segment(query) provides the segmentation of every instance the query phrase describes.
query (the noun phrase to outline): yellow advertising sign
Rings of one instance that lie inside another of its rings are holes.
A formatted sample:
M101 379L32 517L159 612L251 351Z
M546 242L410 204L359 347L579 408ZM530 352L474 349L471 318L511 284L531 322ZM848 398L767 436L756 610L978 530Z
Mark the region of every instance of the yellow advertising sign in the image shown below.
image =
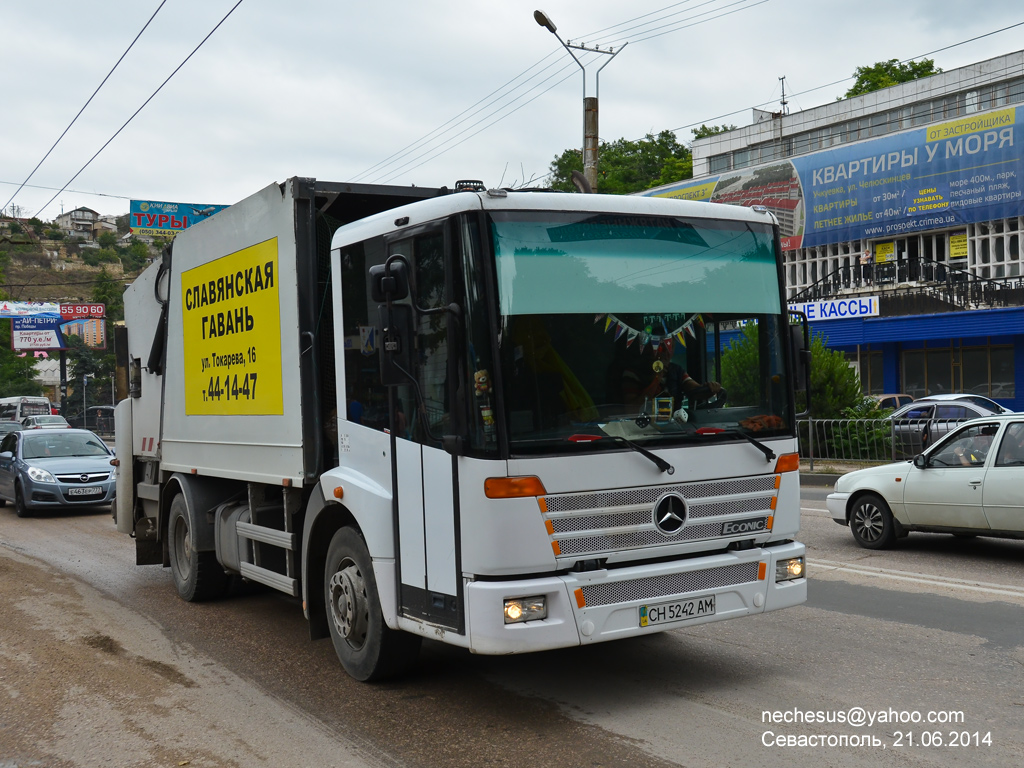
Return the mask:
M876 263L885 263L895 261L895 241L875 243L875 259Z
M1016 108L1008 108L927 127L927 142L949 139L953 139L975 133L990 131L1013 125L1015 121ZM992 143L997 141L995 134L993 134ZM989 148L987 143L985 149Z
M968 254L968 240L966 231L951 233L949 237L949 256L950 260L967 258Z
M187 271L182 274L183 339L184 353L185 409L187 415L283 415L283 403L277 237Z
M689 185L681 189L670 190L653 196L661 197L700 201L709 201L716 185L716 181L703 184Z

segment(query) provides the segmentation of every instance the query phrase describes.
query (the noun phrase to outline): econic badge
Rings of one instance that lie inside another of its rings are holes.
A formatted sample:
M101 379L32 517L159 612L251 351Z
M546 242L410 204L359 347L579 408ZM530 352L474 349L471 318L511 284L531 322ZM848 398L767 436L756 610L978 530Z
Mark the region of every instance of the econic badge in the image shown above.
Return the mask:
M283 415L282 366L277 237L182 272L183 346L186 414L191 415Z

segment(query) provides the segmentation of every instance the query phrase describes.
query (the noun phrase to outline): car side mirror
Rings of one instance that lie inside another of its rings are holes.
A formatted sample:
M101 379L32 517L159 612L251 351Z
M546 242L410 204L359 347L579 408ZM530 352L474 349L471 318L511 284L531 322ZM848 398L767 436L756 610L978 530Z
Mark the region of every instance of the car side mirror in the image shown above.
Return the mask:
M927 456L924 454L919 454L914 457L913 462L914 466L920 469L926 469L929 465Z

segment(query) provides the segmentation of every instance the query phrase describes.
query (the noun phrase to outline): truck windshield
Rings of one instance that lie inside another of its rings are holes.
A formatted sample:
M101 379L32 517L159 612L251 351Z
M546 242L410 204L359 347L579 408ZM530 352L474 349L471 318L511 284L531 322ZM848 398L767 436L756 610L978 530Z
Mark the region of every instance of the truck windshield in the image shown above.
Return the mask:
M708 432L762 436L793 434L784 356L785 318L782 314L773 231L769 225L741 221L590 213L503 212L491 214L500 308L499 363L504 394L504 418L513 454L579 450L579 444L616 446L616 437L661 445L703 439Z

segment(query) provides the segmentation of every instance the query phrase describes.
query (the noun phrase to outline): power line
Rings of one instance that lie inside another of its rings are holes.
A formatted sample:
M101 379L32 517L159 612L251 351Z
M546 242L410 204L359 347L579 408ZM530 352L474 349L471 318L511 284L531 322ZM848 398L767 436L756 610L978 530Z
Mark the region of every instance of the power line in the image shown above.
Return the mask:
M479 133L486 128L491 126L533 101L541 95L552 89L572 76L567 74L567 76L551 84L540 93L529 99L515 108L508 109L514 104L536 89L538 85L534 85L524 94L511 97L516 91L526 86L533 78L529 79L498 99L494 100L489 105L507 99L511 98L511 100L505 103L499 103L488 112L474 122L466 126L455 135L443 140L440 144L432 148L420 152L413 157L401 166L386 173L379 174L370 181L372 182L389 181L393 179L403 171L417 168L429 161L446 153ZM722 13L718 16L713 16L696 21L694 19L715 11L709 11L689 17L676 23L675 27L666 31L662 31L650 37L654 37L681 29L694 26L711 21L722 16L728 15L755 6L747 6L747 8L736 9ZM576 72L571 63L566 63L557 71L541 82L540 86L556 77L562 72L569 70ZM482 128L476 129L480 126L502 111L507 109L508 110L505 114L487 123ZM426 142L431 134L414 143L413 146L420 145ZM740 0L729 5L723 7L728 8L743 2L747 2L747 0ZM434 138L438 139L445 134L450 132L453 128L450 128ZM546 57L529 69L534 68L540 63L551 56L549 53ZM665 29L663 25L652 29ZM769 0L761 0L756 6ZM684 22L693 22L681 26ZM457 140L459 136L464 136L464 138ZM412 154L411 152L406 152L405 155ZM591 60L595 54L587 60ZM450 121L444 125L447 125L453 121ZM722 7L716 10L723 10ZM649 37L641 39L651 39ZM478 113L483 110L477 110Z
M4 206L0 210L5 210L25 186L35 173L56 147L88 106L144 32L166 2L166 0L161 0L160 4L135 37L102 81L54 143L35 167L21 184Z
M66 189L124 129L148 104L206 42L237 8L244 0L238 0L227 13L200 42L193 50L172 72L128 119L100 148L64 186L37 212L36 216L54 201L58 195Z
M984 34L948 45L938 49L902 60L901 65L910 62L972 42L1024 25L1023 21ZM694 127L745 112L752 107L746 107L735 111L672 129L673 132ZM855 79L853 75L851 76L791 94L791 98L812 93L819 90L835 86ZM772 102L764 102L753 107L758 108ZM891 97L888 102L894 101L896 97Z
M56 187L41 185L23 184L24 187L31 189L51 190L65 191L74 194L116 198L128 200L135 199L134 197L130 196L107 193L69 189L58 190ZM5 185L17 185L18 182L0 180L0 184Z

